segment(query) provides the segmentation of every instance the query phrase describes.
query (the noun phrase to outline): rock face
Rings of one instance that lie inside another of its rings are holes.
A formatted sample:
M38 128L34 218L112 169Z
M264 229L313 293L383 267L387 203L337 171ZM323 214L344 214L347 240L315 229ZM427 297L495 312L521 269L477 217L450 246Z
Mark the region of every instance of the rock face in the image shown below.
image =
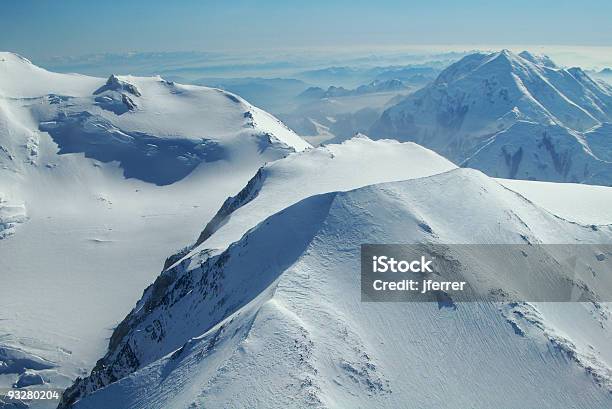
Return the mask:
M139 97L142 95L136 86L126 81L119 79L119 77L113 74L108 78L108 79L105 85L104 85L93 92L94 95L98 95L108 91L113 91L120 92L124 91L133 95L134 96Z
M93 92L97 105L118 115L120 115L130 111L134 111L138 105L134 102L133 97L141 97L142 95L136 86L120 79L114 74L110 76L105 85Z
M27 220L27 217L25 205L21 204L10 203L0 195L0 240L7 237L12 234L13 234L17 225Z
M458 164L479 169L492 176L611 185L611 164L593 151L584 135L594 128L609 130L608 122L612 121L612 87L592 79L579 68L562 69L556 66L549 58L524 52L518 55L506 50L492 54L472 54L445 69L435 81L384 112L370 130L372 137L389 137L417 142L442 154ZM604 139L610 140L612 136L608 131Z
M33 371L26 371L20 375L17 381L14 386L16 388L22 388L35 385L41 385L45 383L42 375L37 373Z

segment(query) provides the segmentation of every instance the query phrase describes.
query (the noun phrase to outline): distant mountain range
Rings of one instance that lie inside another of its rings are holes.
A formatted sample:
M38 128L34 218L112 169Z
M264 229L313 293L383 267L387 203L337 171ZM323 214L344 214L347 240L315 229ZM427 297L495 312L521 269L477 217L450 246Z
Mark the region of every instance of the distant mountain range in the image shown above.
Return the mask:
M246 78L200 78L191 82L197 85L202 85L222 89L240 96L255 105L269 112L273 112L276 115L287 111L296 104L296 96L311 86L300 80L281 78L258 78L248 77Z
M604 68L599 71L588 71L589 75L595 78L600 79L605 81L609 84L612 84L612 68L607 67L605 68Z
M375 80L369 83L350 90L343 87L330 86L327 90L325 90L319 87L311 87L307 89L298 96L298 98L305 99L316 99L351 96L382 92L392 92L405 90L408 88L401 80L395 79L390 79L388 80Z
M517 54L504 50L493 54L476 53L465 57L442 71L435 81L386 110L370 130L372 137L414 141L435 150L458 164L479 169L492 176L524 179L586 183L612 185L612 164L608 159L612 138L609 124L612 120L612 86L592 79L580 68L559 68L549 58L524 52Z
M375 80L382 81L397 79L411 86L423 85L434 79L441 69L449 63L446 61L432 61L425 65L384 66L376 67L348 67L344 66L340 67L335 66L311 70L295 74L296 77L316 84L332 84L343 87L355 87L361 84Z

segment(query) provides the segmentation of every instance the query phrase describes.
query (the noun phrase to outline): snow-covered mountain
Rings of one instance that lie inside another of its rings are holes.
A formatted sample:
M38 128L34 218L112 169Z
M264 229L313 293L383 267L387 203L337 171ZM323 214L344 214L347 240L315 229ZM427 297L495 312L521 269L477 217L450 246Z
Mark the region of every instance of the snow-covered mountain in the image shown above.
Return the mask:
M2 53L1 67L3 75L0 86L4 102L2 110L6 125L14 114L11 110L22 111L27 110L34 123L33 129L49 133L59 148L59 153L80 153L103 162L118 161L126 177L132 177L162 185L172 183L185 177L201 163L232 159L248 149L247 141L261 151L271 148L305 149L309 145L270 115L254 107L235 95L216 89L176 84L158 77L144 78L112 75L105 81L95 78L50 73L35 66L17 55ZM17 157L17 153L5 144L4 156Z
M330 145L290 156L263 167L241 192L227 200L191 247L169 258L166 268L112 335L108 351L89 376L76 382L64 395L63 407L100 408L106 405L129 408L223 406L244 407L397 407L411 397L417 406L449 407L448 396L435 395L433 388L445 388L453 399L471 407L495 407L501 404L499 391L509 386L528 392L520 403L535 406L573 402L586 407L609 404L609 368L612 361L605 341L612 329L593 315L592 307L538 304L503 305L467 303L450 312L433 305L359 303L359 246L363 243L421 242L450 243L532 243L612 243L610 226L587 226L561 219L476 171L457 169L448 161L417 145L358 138L336 145ZM467 371L488 384L485 392L477 397L463 381ZM539 387L566 390L553 401L538 394ZM435 174L439 175L366 187L344 193L336 193L375 182L407 179ZM610 287L609 278L586 277L589 286L597 282ZM369 164L377 157L387 159L369 167L356 166L356 157ZM439 338L431 336L442 328L449 332ZM584 375L586 367L598 368L590 377ZM536 388L531 380L535 374L543 382ZM575 320L580 320L583 333L576 331ZM571 396L581 388L580 401ZM532 182L514 182L523 187ZM518 336L515 325L525 333Z
M278 208L285 197L274 186L290 186L311 172L309 155L321 155L318 163L332 163L320 149L289 157L264 168L239 195L227 201L191 252L162 273L111 337L109 350L90 375L65 392L62 407L89 408L117 407L126 408L248 407L397 408L409 402L416 407L606 407L612 403L612 355L609 347L611 310L607 304L553 303L467 303L444 309L432 303L360 303L359 250L361 243L612 243L612 227L568 223L476 170L454 169L434 176L315 195L294 203L296 193L289 194L286 208L262 220L268 202ZM578 277L589 288L612 289L608 272ZM507 279L488 267L487 286L508 285ZM464 267L474 267L474 259L458 259ZM507 400L508 390L520 395L520 400ZM355 141L332 148L340 153L342 147L365 142ZM246 233L229 245L241 227Z
M496 53L468 55L442 72L435 81L385 111L371 129L372 136L414 141L435 150L459 164L482 170L489 175L497 177L612 185L612 165L605 150L590 145L587 135L595 129L607 132L599 138L606 141L612 140L609 123L612 119L612 89L609 85L593 80L579 68L559 68L549 58L524 52L517 54L505 50Z
M172 83L157 77L145 78L114 75L107 79L49 72L13 53L0 53L0 272L0 388L25 382L22 377L42 380L51 387L64 387L91 368L104 349L110 331L134 304L143 288L155 278L162 267L166 255L188 244L201 229L202 222L211 218L227 197L240 190L262 165L310 146L272 116L235 95L216 89Z
M239 239L247 231L274 213L311 195L340 190L348 190L374 183L407 179L431 175L454 169L455 165L431 151L411 143L399 143L395 141L373 141L363 136L359 136L340 145L331 145L302 152L269 164L259 170L242 191L227 199L199 236L194 245L168 258L166 263L168 274L164 273L146 291L143 300L153 294L158 294L170 283L166 280L171 276L175 279L173 265L180 264L182 272L187 265L203 263L211 254L221 252L233 242ZM151 362L178 347L184 342L184 335L178 333L174 340L159 345L161 350L136 352L139 367ZM138 306L120 325L115 333L119 334L131 326L133 320L139 321L142 311ZM137 367L126 368L114 366L108 370L113 374L97 381L104 383L122 376ZM111 361L120 352L112 339L110 349L103 361ZM194 327L194 334L200 330Z

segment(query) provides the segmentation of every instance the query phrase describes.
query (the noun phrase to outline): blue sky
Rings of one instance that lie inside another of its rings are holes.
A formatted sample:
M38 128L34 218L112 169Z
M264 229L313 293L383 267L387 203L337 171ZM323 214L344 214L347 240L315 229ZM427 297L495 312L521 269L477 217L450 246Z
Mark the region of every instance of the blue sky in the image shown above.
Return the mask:
M488 44L499 45L522 44L538 44L612 46L612 0L596 0L583 2L542 0L487 1L479 0L381 1L339 0L284 1L272 0L248 1L145 0L99 1L65 0L59 1L5 0L0 2L0 50L15 51L31 58L39 58L107 52L146 51L183 51L317 48L429 44Z

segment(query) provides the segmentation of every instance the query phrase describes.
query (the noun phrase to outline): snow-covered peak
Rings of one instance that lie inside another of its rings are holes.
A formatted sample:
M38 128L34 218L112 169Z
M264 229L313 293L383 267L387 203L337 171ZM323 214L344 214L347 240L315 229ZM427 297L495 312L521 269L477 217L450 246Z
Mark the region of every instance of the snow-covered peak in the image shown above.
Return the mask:
M53 100L59 105L70 99L66 106L73 111L80 108L96 115L100 115L124 131L135 131L153 133L158 137L179 136L189 139L210 136L234 135L248 128L265 133L267 132L280 141L297 150L302 150L310 146L275 118L250 104L238 96L222 90L200 86L184 85L165 80L158 76L152 77L138 77L127 75L111 75L107 80L75 74L62 74L50 72L33 64L28 60L16 54L4 52L0 54L0 95L13 98L33 98L51 95L61 97ZM100 98L110 93L124 94L134 101L138 101L139 110L130 116L123 116L94 111L90 105L99 105ZM98 97L98 101L90 100Z
M556 65L546 56L536 56L526 51L517 54L507 49L488 54L478 53L466 56L461 60L449 67L440 74L439 79L447 83L459 80L471 75L487 76L490 75L497 75L501 76L514 74L523 80L528 79L524 76L545 73L547 69L558 69ZM452 73L452 76L446 76L445 73Z
M501 60L510 62L510 63L519 61L518 60L518 56L514 53L508 49L502 49L501 51L489 55L490 60Z
M330 144L296 154L264 166L242 191L227 200L217 214L206 227L195 244L194 249L202 248L221 249L240 238L247 230L275 212L311 195L333 191L345 191L371 184L391 181L412 179L440 173L456 168L456 166L436 153L413 143L401 143L390 140L374 141L359 133L353 138L340 144Z
M23 139L40 131L48 133L59 148L59 154L80 153L103 162L117 161L124 170L124 175L159 184L170 184L187 176L201 164L206 162L229 161L246 168L279 158L290 152L308 149L310 145L274 117L235 95L219 89L174 83L158 77L139 77L113 74L106 80L73 74L59 74L44 70L13 54L2 54L4 59L0 63L0 95L12 99L0 106L8 118L23 117L21 127L30 130L23 136L17 136L15 132L8 132L6 138ZM15 149L27 142L20 140L0 141L6 150ZM22 160L14 161L9 159L6 166L20 172ZM9 152L8 157L17 157L17 152Z
M108 91L116 91L118 92L125 91L137 97L141 97L141 94L137 87L127 81L121 79L113 73L108 79L105 85L92 93L95 95Z
M370 130L370 134L377 137L414 141L430 148L460 164L491 144L493 136L509 129L519 122L530 122L544 127L557 126L567 129L569 133L580 139L579 134L607 122L612 121L612 87L593 81L583 70L576 68L565 69L556 67L547 57L538 57L526 52L516 54L508 50L488 54L476 53L465 57L443 70L435 81L384 112ZM553 155L565 155L558 146L554 152L538 158L538 162L529 166L551 166L547 163L559 160ZM597 165L582 169L576 169L576 173L587 172L584 176L569 181L587 181L592 175L591 169ZM588 147L581 152L578 148L571 154L590 156ZM535 134L524 134L520 141L534 140ZM576 159L572 162L584 162L592 159ZM549 177L535 173L529 177ZM489 161L494 162L500 158L491 157ZM519 147L515 146L511 149L517 152ZM555 176L552 180L565 180ZM577 144L582 144L582 140L576 140Z
M512 75L512 73L519 75L523 75L527 70L531 69L540 64L535 64L530 61L506 49L500 51L488 54L484 53L476 53L466 56L457 62L451 65L441 72L434 83L438 85L450 86L456 83L462 83L471 82L473 77L487 77L494 76L503 77Z

